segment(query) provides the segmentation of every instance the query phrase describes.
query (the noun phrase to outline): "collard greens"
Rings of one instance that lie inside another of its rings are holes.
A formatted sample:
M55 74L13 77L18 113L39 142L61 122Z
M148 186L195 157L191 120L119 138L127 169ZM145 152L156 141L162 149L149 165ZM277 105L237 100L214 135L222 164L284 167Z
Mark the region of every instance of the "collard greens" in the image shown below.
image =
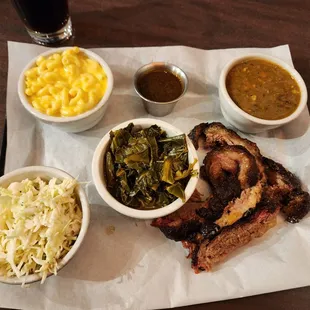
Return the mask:
M163 207L169 204L178 198L185 200L185 195L184 191L189 179L193 172L193 164L188 164L188 152L185 134L172 137L167 137L166 132L156 125L150 127L145 129L138 129L131 123L125 128L110 133L110 145L105 156L105 176L110 193L119 201L124 204L133 208L140 209L153 209Z

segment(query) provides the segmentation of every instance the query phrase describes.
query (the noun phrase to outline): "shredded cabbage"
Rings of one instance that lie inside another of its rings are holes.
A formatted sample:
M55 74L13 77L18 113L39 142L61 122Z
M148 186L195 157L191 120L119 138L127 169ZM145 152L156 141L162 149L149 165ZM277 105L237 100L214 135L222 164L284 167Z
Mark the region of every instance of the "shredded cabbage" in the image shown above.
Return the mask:
M11 183L8 188L4 188L0 187L0 276L9 277L20 277L29 275L37 272L42 278L41 284L44 282L49 273L57 274L57 269L58 263L68 252L74 243L79 233L81 227L82 213L80 207L76 198L75 189L78 183L73 179L69 179L59 180L54 178L47 182L39 178L32 180L26 179L20 182Z

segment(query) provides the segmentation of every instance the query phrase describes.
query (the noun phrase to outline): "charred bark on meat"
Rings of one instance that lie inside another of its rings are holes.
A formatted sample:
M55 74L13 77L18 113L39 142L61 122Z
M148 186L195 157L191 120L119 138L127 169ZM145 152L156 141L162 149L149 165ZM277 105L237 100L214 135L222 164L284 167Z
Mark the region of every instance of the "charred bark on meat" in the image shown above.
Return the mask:
M262 157L259 149L256 144L248 140L241 137L235 132L232 130L227 128L222 124L218 122L211 123L202 123L194 127L192 131L188 135L197 150L200 144L204 149L209 150L214 148L218 146L231 145L238 145L242 146L250 152L255 158L260 175L261 180L265 182L265 178L264 167L262 161Z
M226 204L233 199L240 196L242 190L255 185L258 181L258 177L259 173L255 158L246 148L238 145L228 146L218 147L207 153L203 163L204 163L205 174L214 194L221 199L224 204Z
M281 206L281 210L285 216L287 221L291 223L298 223L301 219L307 215L310 209L310 198L309 193L302 190L301 183L296 176L289 171L285 169L282 165L268 158L263 157L263 162L265 166L267 178L267 182L268 186L266 189L266 195L270 201Z
M197 215L207 221L214 221L221 217L221 216L226 205L226 204L222 202L222 200L217 197L212 195L208 199L204 204L201 204L200 208L197 208L196 213Z
M188 240L192 240L196 238L197 233L199 232L202 225L202 223L198 221L188 221L180 223L177 225L168 225L163 222L161 222L156 220L154 221L153 221L151 225L155 227L158 227L167 238L176 241Z

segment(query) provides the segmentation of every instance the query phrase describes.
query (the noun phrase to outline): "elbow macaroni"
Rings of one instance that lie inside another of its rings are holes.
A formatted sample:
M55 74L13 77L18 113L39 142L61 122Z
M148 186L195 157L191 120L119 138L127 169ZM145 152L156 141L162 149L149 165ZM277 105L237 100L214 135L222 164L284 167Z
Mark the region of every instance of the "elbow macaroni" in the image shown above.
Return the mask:
M99 102L105 93L107 86L107 77L101 65L96 61L88 57L76 47L60 53L56 53L46 58L41 56L36 61L36 65L25 72L25 93L34 108L43 113L52 116L59 116L68 117L81 114L95 107Z

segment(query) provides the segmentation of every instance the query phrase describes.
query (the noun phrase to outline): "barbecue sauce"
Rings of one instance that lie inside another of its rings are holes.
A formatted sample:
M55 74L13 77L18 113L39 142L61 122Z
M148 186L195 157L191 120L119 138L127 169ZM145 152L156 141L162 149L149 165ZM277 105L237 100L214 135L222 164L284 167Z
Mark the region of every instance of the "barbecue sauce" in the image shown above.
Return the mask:
M181 82L177 76L170 72L165 70L157 70L146 73L137 81L138 90L142 96L149 100L157 102L167 102L172 101L178 98L183 92L183 88Z

